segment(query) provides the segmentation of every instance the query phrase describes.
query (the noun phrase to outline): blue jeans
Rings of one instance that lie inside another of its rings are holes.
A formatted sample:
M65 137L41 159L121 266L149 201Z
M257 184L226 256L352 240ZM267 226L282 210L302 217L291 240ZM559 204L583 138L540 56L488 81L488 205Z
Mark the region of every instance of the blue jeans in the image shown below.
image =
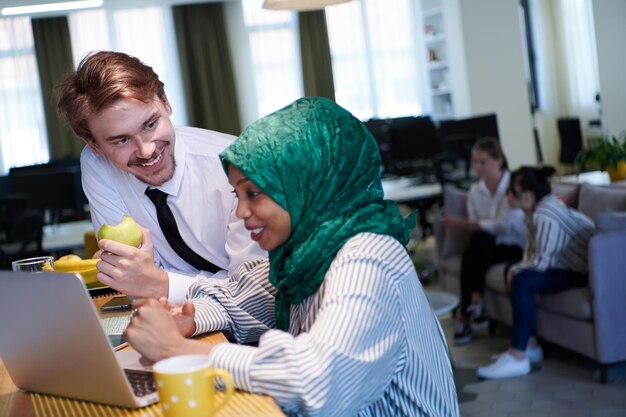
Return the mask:
M558 269L550 269L542 272L528 269L519 272L513 277L512 288L513 322L513 342L512 347L523 351L527 348L527 343L533 332L536 318L535 294L555 293L572 288L586 285L587 281L587 276L573 271Z

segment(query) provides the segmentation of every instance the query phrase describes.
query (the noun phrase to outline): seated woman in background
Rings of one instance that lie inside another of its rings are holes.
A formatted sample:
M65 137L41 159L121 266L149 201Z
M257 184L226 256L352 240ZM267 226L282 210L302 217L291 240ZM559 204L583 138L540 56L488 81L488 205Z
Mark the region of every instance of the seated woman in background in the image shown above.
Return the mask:
M472 339L471 319L475 326L485 324L482 296L484 290L486 273L491 266L504 262L514 263L521 259L525 240L524 214L520 209L509 207L506 194L509 184L510 175L507 160L496 138L485 137L477 141L472 149L472 162L475 170L480 179L470 187L467 200L467 218L449 215L444 216L443 222L447 226L468 233L469 241L462 257L460 280L461 288L461 305L454 336L455 345L468 344Z
M551 193L551 187L548 178L556 172L552 167L535 168L531 167L522 167L512 173L510 189L516 201L525 213L528 231L528 242L525 249L523 260L510 268L507 277L507 283L512 292L513 318L513 340L512 347L489 366L479 368L477 373L480 377L492 379L524 375L529 373L531 356L540 352L535 340L531 337L535 322L535 294L553 293L587 284L587 247L594 230L594 224L587 216L567 206L558 198Z
M230 370L237 388L271 396L288 415L359 416L460 416L444 334L429 304L405 246L413 226L401 217L396 203L384 200L380 176L380 159L376 142L361 122L334 102L319 98L304 98L252 124L221 156L230 181L238 198L237 213L262 249L269 251L269 259L245 263L226 285L213 287L199 280L190 288L189 299L174 317L164 307L166 300L143 300L135 304L138 310L125 334L132 346L153 361L178 354L205 353L214 367ZM211 345L183 337L222 329L241 343L258 342L258 347L230 344Z

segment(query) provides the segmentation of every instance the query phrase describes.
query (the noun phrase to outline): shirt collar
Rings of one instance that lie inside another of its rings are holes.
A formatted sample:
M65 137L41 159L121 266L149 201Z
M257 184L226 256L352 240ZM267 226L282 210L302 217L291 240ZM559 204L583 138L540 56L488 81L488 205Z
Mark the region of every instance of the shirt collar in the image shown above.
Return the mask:
M504 170L502 173L502 176L498 184L495 195L497 196L502 195L506 195L506 191L509 185L510 178L510 174L508 170ZM490 192L484 180L481 179L479 182L479 187L482 192L490 195Z

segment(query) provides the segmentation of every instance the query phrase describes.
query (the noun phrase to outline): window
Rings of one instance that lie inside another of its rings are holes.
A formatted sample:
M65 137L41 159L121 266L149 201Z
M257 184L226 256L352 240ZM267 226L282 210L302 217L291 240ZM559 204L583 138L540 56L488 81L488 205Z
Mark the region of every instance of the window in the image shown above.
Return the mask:
M154 69L165 86L165 90L173 110L171 118L174 125L183 125L187 123L185 104L179 65L172 65L178 62L178 55L175 43L173 24L171 14L171 7L143 7L131 9L103 9L74 12L68 15L75 67L87 53L96 50L116 50L136 57Z
M263 116L285 106L303 95L298 34L297 29L297 16L294 12L267 10L262 8L263 0L242 0L245 29L248 35L250 46L259 117Z
M362 0L341 4L326 8L326 14L333 67L336 101L363 120L372 117L390 117L416 115L422 113L418 58L420 49L417 44L416 38L418 26L414 11L414 0L390 0L384 1Z
M29 17L0 18L0 173L5 174L10 167L36 164L48 162L49 158L43 103L35 54L32 29Z

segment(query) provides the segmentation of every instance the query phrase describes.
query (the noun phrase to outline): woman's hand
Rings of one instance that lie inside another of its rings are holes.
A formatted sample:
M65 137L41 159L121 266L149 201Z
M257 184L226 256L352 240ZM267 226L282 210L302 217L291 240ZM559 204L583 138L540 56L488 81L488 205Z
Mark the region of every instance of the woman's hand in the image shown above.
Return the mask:
M168 357L186 354L209 354L211 346L202 342L185 338L179 330L176 320L164 306L161 302L154 299L140 299L133 302L133 315L130 323L125 332L125 336L131 346L145 357L153 361L157 361ZM188 317L181 311L181 313L186 321Z
M507 271L506 280L506 288L508 293L512 293L512 288L513 274L511 270L510 269Z
M167 309L174 320L181 334L186 337L191 337L194 333L196 328L195 319L195 306L191 300L186 300L183 305L170 304L165 296L159 299L159 301L163 307Z

